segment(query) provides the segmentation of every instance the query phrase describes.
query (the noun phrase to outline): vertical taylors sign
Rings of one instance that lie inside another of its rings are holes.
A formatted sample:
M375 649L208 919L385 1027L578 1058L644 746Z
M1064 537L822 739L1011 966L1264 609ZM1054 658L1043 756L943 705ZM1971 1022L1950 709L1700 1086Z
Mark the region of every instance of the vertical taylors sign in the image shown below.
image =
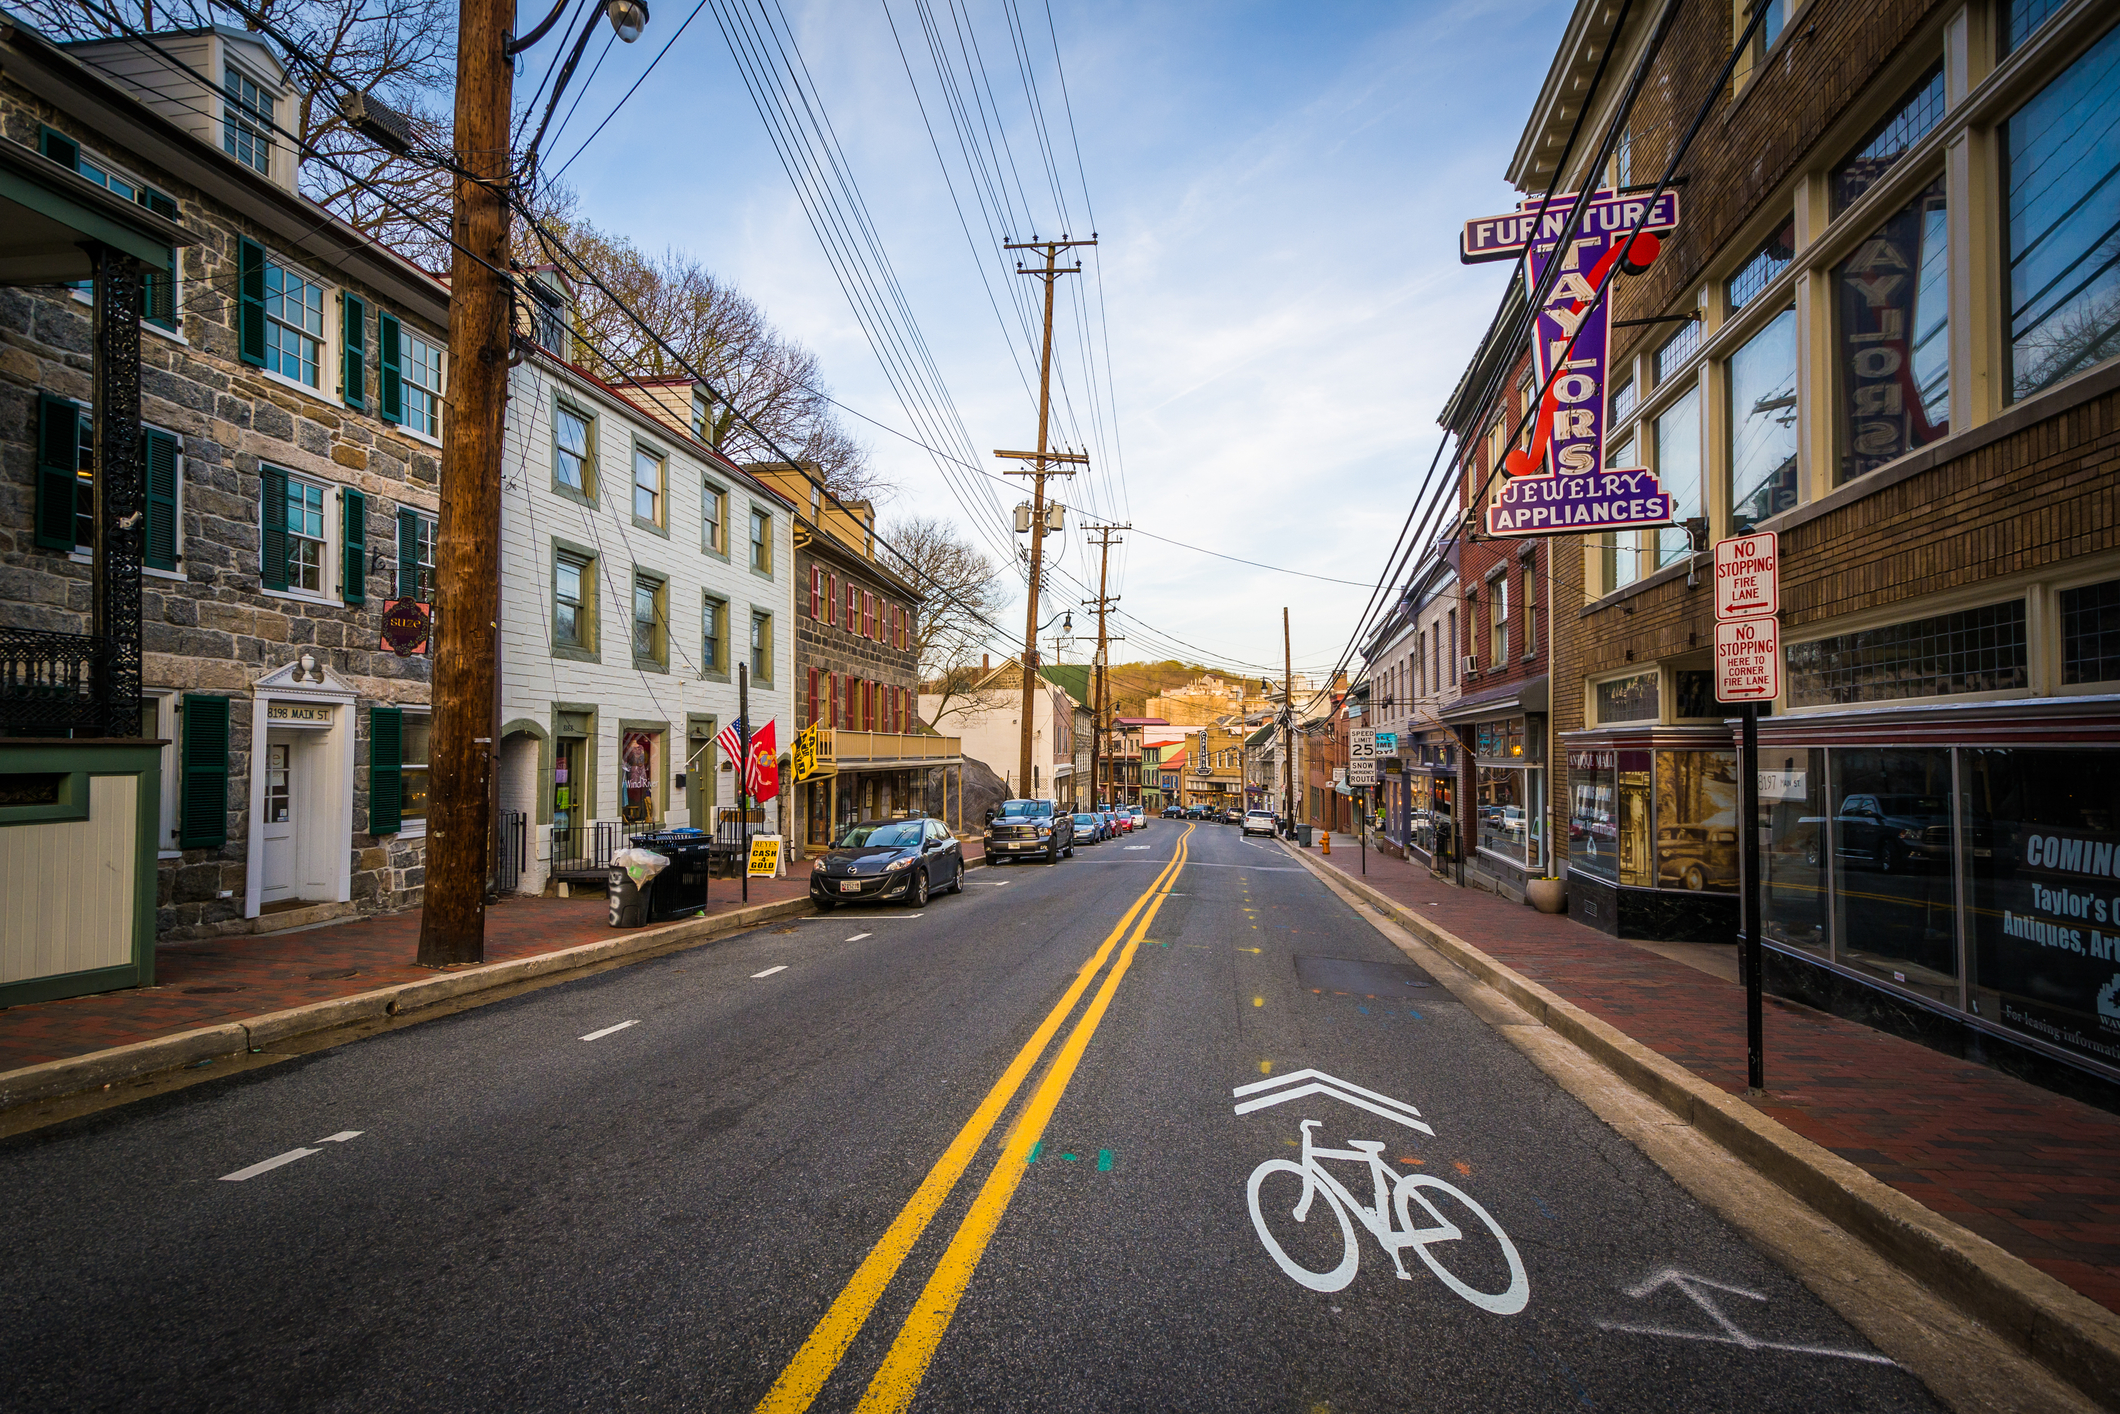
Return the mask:
M1841 480L1859 477L1948 432L1943 275L1944 211L1939 182L1932 201L1925 195L1881 225L1835 270L1839 337L1845 379L1847 430Z
M1518 213L1469 221L1461 237L1461 261L1475 263L1526 254L1528 283L1534 288L1553 270L1553 282L1538 310L1533 333L1533 361L1539 384L1547 390L1532 426L1532 444L1507 458L1508 477L1487 508L1489 534L1516 537L1600 532L1671 524L1674 504L1647 469L1604 467L1609 306L1596 292L1617 263L1638 274L1656 256L1656 232L1672 230L1678 222L1678 193L1661 193L1653 204L1644 197L1608 192L1591 196L1578 229L1570 236L1565 229L1577 196L1530 199Z

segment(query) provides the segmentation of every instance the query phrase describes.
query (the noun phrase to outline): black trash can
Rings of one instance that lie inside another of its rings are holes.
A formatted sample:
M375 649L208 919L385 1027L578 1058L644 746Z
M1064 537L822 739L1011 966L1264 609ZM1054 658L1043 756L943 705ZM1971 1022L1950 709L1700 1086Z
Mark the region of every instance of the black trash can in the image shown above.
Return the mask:
M667 857L671 862L649 883L646 921L662 921L695 913L707 905L713 837L705 832L660 832L633 836L632 843Z
M609 904L609 926L616 928L637 928L647 924L647 898L624 867L613 866L608 873L607 895Z

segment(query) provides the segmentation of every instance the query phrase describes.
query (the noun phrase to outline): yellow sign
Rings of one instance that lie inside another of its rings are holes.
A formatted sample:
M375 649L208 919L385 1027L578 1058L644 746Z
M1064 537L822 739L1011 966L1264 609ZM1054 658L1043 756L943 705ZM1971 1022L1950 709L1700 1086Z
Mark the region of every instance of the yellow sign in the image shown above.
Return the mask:
M747 873L753 877L773 877L779 874L782 838L778 836L760 835L752 838Z
M812 726L797 733L792 749L792 764L794 776L798 782L810 779L820 774L835 774L835 770L820 771L819 762L820 734L818 727Z

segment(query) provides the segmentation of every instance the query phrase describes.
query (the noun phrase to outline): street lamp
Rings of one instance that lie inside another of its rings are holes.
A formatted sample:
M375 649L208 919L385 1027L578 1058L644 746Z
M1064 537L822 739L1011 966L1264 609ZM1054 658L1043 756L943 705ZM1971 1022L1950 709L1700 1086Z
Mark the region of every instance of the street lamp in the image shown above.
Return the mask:
M649 10L646 0L607 0L606 13L619 39L629 44L635 42L645 30L649 19Z

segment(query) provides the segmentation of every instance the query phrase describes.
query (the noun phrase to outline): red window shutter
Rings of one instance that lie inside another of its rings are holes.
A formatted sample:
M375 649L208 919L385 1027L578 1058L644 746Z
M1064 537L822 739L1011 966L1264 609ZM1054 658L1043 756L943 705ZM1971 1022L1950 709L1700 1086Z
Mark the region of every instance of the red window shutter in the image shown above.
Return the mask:
M841 718L841 681L839 673L831 673L829 677L830 700L829 705L829 717L831 725L836 729L843 725Z
M861 633L864 638L874 639L874 596L868 591L863 591L861 597Z
M818 567L813 565L810 572L810 610L813 620L821 619L821 580L822 572Z
M810 726L818 726L819 694L819 670L813 666L808 669L807 682L807 713L806 724Z
M859 632L859 592L856 585L849 583L846 587L846 611L845 626L852 635Z
M829 624L836 623L837 617L836 603L837 589L837 578L835 573L826 576L827 581L825 599L825 622Z

